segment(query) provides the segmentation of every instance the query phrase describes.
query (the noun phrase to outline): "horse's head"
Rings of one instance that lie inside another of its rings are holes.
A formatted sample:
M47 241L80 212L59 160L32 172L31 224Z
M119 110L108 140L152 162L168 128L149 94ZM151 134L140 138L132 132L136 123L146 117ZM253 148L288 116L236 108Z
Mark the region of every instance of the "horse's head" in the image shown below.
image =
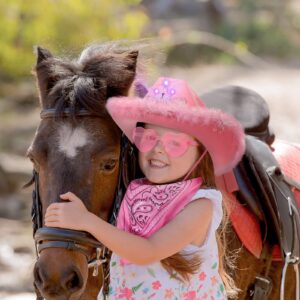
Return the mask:
M38 179L37 191L40 197L42 219L49 204L61 201L59 195L68 191L72 191L82 199L89 210L102 218L107 220L111 211L118 178L121 133L105 110L105 104L108 97L120 95L127 95L135 76L137 51L118 51L106 47L105 51L99 46L91 46L82 52L80 58L76 61L69 61L54 57L47 49L37 48L37 63L35 69L42 113L42 119L37 129L34 139L27 152L28 157L32 160ZM41 251L34 269L34 283L41 296L47 299L95 299L102 284L102 278L94 277L87 280L89 273L86 256L82 252L65 249L65 247L50 246ZM84 251L93 255L88 246Z

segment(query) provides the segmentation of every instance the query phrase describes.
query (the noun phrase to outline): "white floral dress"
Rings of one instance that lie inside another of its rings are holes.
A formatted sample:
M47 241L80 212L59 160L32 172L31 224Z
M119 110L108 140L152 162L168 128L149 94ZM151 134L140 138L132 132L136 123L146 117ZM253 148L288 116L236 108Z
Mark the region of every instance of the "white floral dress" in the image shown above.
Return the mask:
M218 272L219 264L218 250L215 235L215 230L219 227L222 217L222 197L219 191L212 189L199 189L190 201L201 198L207 198L213 201L214 206L212 222L208 231L205 242L199 247L191 244L182 249L185 253L190 252L199 253L202 262L198 273L191 277L189 283L182 282L170 275L162 266L159 262L141 266L129 263L124 263L123 259L113 253L110 265L110 287L108 300L138 300L155 299L160 300L164 299L179 300L226 300L227 298L222 280ZM97 299L103 299L101 290Z

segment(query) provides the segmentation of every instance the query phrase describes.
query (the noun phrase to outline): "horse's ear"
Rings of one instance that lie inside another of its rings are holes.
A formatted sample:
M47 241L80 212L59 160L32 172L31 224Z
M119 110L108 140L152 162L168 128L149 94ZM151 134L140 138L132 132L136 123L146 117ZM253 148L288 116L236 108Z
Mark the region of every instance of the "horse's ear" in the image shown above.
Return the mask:
M134 71L135 73L136 68L138 55L138 51L132 51L130 52L129 52L127 56L128 60L128 69L130 69Z
M116 95L121 96L126 96L134 80L136 73L137 60L138 56L138 51L132 51L128 53L122 59L122 64L117 61L121 58L115 58L116 61L115 66L111 65L111 72L107 73L110 76L107 76L107 83L108 89L107 93L109 98Z
M53 57L53 56L50 51L45 48L39 47L41 46L36 46L35 53L36 51L37 59L37 65L41 63L43 61L51 57Z
M54 77L52 74L51 69L53 66L53 62L49 63L51 62L48 60L53 58L53 56L50 51L46 49L39 46L38 45L35 49L36 55L37 56L36 65L33 71L33 73L35 76L37 80L37 84L40 96L40 101L41 105L44 105L45 100L50 90L54 83Z

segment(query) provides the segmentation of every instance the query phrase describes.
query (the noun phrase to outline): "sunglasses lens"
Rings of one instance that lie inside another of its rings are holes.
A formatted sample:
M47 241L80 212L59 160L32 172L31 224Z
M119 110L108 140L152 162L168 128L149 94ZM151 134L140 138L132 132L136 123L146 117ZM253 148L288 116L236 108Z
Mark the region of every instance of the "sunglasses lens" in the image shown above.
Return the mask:
M133 134L133 141L134 143L138 149L140 151L144 153L150 151L155 145L157 141L157 137L155 131L150 129L145 129L142 127L136 127Z
M186 142L181 136L169 135L166 134L163 139L165 149L168 154L173 157L178 157L183 155L186 151L188 147L188 145Z

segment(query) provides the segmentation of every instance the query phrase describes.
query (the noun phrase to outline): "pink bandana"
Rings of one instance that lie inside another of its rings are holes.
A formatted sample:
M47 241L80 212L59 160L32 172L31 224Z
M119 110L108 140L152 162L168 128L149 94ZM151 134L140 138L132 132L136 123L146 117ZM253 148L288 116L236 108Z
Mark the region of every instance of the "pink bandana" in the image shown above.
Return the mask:
M139 179L132 181L128 187L120 208L117 221L117 226L118 228L142 237L148 237L152 235L176 216L185 206L189 202L200 187L202 183L201 177L174 183L157 185L151 184L145 179Z

